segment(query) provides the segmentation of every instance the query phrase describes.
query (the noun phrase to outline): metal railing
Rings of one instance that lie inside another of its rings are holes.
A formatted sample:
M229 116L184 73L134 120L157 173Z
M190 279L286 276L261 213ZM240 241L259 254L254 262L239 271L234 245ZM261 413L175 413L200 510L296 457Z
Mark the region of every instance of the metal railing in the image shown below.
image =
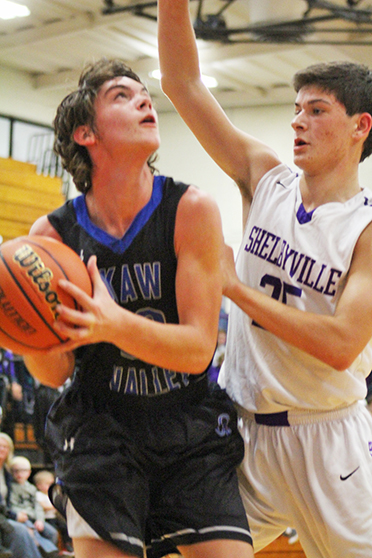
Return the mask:
M67 200L71 183L71 175L64 169L63 169L60 157L55 154L53 150L54 135L52 131L33 135L30 139L28 149L28 162L36 165L37 169L37 173L45 176L58 177L62 179L62 193Z

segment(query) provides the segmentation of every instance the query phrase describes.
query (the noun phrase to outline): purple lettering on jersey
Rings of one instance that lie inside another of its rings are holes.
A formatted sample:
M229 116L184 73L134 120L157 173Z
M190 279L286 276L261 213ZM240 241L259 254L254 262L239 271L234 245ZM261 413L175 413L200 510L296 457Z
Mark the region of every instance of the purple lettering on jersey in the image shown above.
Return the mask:
M278 257L276 257L272 258L272 257L277 246L280 240L280 237L273 235L275 234L269 233L268 233L273 239L274 241L271 252L270 253L267 257L267 261L276 265L277 265L278 259Z
M313 287L313 289L321 293L323 292L324 288L324 286L318 286L319 283L324 270L327 268L326 264L322 264L322 266L315 283Z
M341 275L340 271L333 268L332 268L329 273L329 278L326 287L323 293L330 296L334 296L336 292L336 289L332 288L336 283L338 277L339 279Z
M245 251L278 267L287 272L290 277L299 283L316 291L325 295L333 297L336 293L339 280L342 276L342 271L332 268L328 268L327 264L323 263L319 263L313 258L290 247L287 241L271 232L253 225L249 237L249 243L245 245Z
M254 236L259 229L258 228L254 226L251 231L249 237L250 242L248 246L248 244L246 244L245 249L245 251L250 252L254 241Z
M261 244L266 235L266 231L263 229L259 229L259 233L257 235L253 246L252 247L252 252L254 255L258 255L258 253L261 247Z

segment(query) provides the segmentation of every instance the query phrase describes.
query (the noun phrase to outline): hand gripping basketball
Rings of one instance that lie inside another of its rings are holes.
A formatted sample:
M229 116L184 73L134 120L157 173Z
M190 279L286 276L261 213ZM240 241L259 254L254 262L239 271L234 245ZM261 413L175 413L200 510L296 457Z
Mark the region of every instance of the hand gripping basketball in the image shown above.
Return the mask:
M58 280L65 279L71 281L91 296L92 292L91 280L85 265L74 251L63 243L48 237L33 235L16 238L6 242L0 246L0 345L18 354L26 354L31 350L44 350L58 344L66 342L68 338L59 333L53 328L53 324L58 315L56 308L59 303L72 308L78 308L78 303L58 286Z

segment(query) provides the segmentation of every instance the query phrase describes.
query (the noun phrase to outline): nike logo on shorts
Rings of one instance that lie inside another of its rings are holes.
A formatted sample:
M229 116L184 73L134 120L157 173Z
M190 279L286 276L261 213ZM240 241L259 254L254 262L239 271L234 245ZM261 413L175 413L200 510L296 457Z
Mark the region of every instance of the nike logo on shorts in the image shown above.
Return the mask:
M340 480L343 481L344 481L351 477L360 467L359 465L357 468L347 475L345 476L340 475Z

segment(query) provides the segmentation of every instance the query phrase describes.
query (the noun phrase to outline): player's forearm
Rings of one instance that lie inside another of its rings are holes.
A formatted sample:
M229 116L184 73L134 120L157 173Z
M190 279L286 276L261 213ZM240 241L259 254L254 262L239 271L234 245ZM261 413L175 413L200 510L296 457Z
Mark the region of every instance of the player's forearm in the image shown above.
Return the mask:
M265 294L249 287L240 282L236 282L225 294L251 318L267 330L286 342L304 351L339 371L346 370L357 357L363 348L356 340L348 327L335 317L307 312L291 307L273 299Z
M193 373L200 373L205 370L213 357L217 336L217 330L210 333L193 325L167 324L160 323L125 310L119 309L115 324L108 336L107 341L114 344L127 353L143 361L148 362L156 366L180 372Z
M24 355L24 362L31 375L43 384L55 388L62 386L65 382L73 373L75 364L75 358L73 352L69 352L65 353L57 354Z
M185 84L188 81L200 78L199 61L194 32L190 18L189 11L189 4L188 0L158 0L158 38L160 66L162 77L162 86L166 94L173 89Z

